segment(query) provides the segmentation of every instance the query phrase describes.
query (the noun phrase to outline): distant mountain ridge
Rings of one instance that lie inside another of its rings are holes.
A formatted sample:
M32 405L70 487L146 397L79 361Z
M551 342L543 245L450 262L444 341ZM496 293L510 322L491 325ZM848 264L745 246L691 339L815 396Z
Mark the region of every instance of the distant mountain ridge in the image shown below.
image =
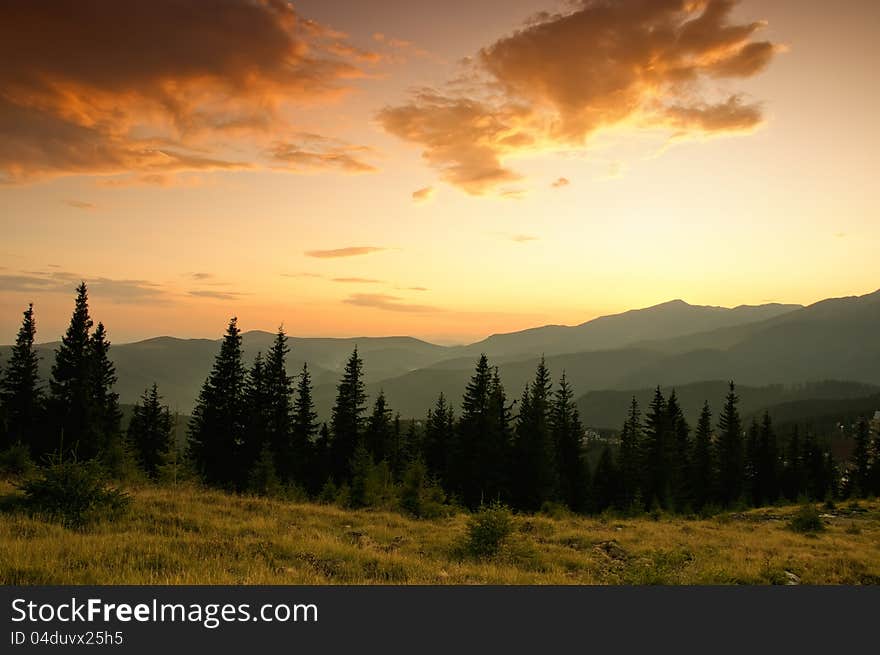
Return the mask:
M485 351L500 369L509 396L516 399L543 353L555 378L564 370L578 395L594 391L650 388L656 385L681 385L710 380L734 379L744 385L788 384L831 379L880 385L880 291L868 295L824 300L809 306L773 304L731 308L690 305L680 300L595 319L574 327L548 326L493 336L467 346L441 346L410 337L313 338L290 337L289 371L294 375L307 361L314 378L316 404L321 417L328 417L340 371L356 344L365 363L367 390L371 396L384 389L391 407L406 417L422 417L442 390L456 405L480 353ZM117 387L122 403L133 403L154 380L172 408L189 413L218 350L219 339L180 339L173 337L158 337L130 344L114 344L110 351L120 377ZM248 364L257 351L267 351L275 335L268 332L252 331L243 334L243 346ZM42 378L48 379L56 343L40 345ZM0 347L0 362L4 361L9 347Z

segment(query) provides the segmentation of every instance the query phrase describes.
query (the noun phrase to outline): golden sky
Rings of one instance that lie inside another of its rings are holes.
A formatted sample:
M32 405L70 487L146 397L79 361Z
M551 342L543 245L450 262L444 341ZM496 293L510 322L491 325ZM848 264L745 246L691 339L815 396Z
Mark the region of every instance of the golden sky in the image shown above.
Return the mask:
M874 191L880 144L878 87L880 4L871 0L626 0L602 2L515 0L378 1L180 0L122 3L111 0L6 0L0 10L0 343L12 342L26 302L35 302L40 340L56 340L67 325L76 281L88 281L94 313L117 343L163 334L217 337L233 314L243 329L273 329L283 322L288 333L303 336L411 335L442 342L459 342L547 323L576 324L600 315L679 298L695 304L809 303L826 297L867 293L880 287L880 219Z

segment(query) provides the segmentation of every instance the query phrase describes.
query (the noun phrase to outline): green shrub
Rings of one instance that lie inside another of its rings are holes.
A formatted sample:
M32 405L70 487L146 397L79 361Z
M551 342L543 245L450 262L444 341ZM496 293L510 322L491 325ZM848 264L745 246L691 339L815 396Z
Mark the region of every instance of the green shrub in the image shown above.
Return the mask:
M813 533L823 531L825 527L817 509L811 505L805 505L793 516L789 522L789 528L795 532L804 533Z
M399 505L402 510L417 518L437 518L447 515L451 512L450 506L446 504L445 494L441 487L435 483L428 477L424 463L420 460L416 460L409 465L405 471L399 492Z
M26 476L32 472L34 468L34 464L31 459L28 447L22 444L16 443L0 453L0 475L7 476L21 477Z
M505 541L510 536L514 526L513 516L508 508L498 501L488 506L484 506L469 518L467 529L466 551L474 557L491 557L496 555Z
M39 475L22 483L19 488L24 492L24 505L31 513L55 520L68 527L79 528L100 520L113 520L125 512L130 504L130 497L124 492L107 484L106 474L96 462L63 462L58 460L41 469Z

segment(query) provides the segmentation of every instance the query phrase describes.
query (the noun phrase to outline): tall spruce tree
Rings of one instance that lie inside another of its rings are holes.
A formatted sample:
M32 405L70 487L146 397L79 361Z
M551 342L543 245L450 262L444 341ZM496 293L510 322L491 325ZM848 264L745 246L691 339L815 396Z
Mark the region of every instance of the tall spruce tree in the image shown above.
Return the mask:
M871 492L870 449L870 431L868 423L866 419L862 418L857 422L854 437L854 443L853 460L854 466L853 475L855 486L856 494L862 497L867 495Z
M251 478L260 479L266 478L267 464L271 462L273 476L277 476L277 454L273 448L269 433L270 411L266 368L262 353L258 351L251 367L246 374L244 393L243 422L242 438L237 450L240 472L245 475L239 478L238 483L241 488L247 487L254 491L260 491L250 485ZM254 473L252 469L257 465L263 472Z
M319 480L321 484L327 476L326 465L323 461L318 461L315 438L318 432L318 424L312 396L312 385L308 365L304 363L296 385L296 394L294 399L291 432L291 447L290 474L295 482L310 488L310 482L316 470L321 471L323 476Z
M483 476L483 485L482 494L484 498L499 501L508 499L510 495L513 428L512 404L508 403L505 389L497 365L493 370L489 393L487 432L484 439L480 441L478 451L479 468Z
M366 410L366 396L363 378L363 361L359 356L356 346L346 365L343 375L337 387L337 395L331 418L332 441L331 445L332 473L338 483L348 479L351 472L350 465L353 460L355 449L363 434L363 415Z
M148 477L154 480L158 479L161 468L173 454L175 446L172 441L172 419L169 408L163 405L158 391L158 387L155 382L149 389L145 390L139 402L135 404L129 424L127 434L129 442L134 449L139 464Z
M517 421L515 448L516 475L514 496L522 509L538 510L544 502L558 499L557 457L550 427L551 393L552 381L543 356L536 370L535 377L525 393Z
M433 408L428 411L425 424L423 444L423 459L429 476L441 481L447 488L449 475L449 456L455 436L455 422L453 409L447 402L443 393L441 392Z
M784 461L784 484L786 497L792 501L798 501L802 494L806 494L806 478L803 446L801 441L799 427L795 424L787 444Z
M669 424L665 399L659 386L655 389L654 396L645 419L643 462L643 489L645 505L649 507L655 503L664 508L668 507L670 491L669 468Z
M39 359L34 347L36 327L32 303L23 313L23 320L10 354L5 370L0 378L0 406L5 420L0 433L0 448L5 448L17 443L27 446L34 455L39 454L38 428L43 399L38 370Z
M592 477L592 490L590 504L592 511L600 512L620 504L621 493L620 488L620 480L610 448L606 445L601 454Z
M584 431L574 399L574 394L563 371L556 391L554 395L550 413L552 433L558 459L560 496L569 508L577 512L582 512L586 509L589 491L589 470L586 465L583 450Z
M91 402L94 412L92 416L95 423L94 429L89 432L94 435L96 441L89 445L83 444L82 456L92 457L102 453L111 468L115 467L124 456L122 449L121 410L119 406L119 395L113 389L117 381L116 368L109 356L110 344L103 323L99 322L90 339L89 347L90 353L89 373L91 382Z
M247 477L249 462L242 457L245 434L246 409L245 404L246 374L242 359L241 334L234 316L229 323L211 372L203 385L189 425L189 449L192 460L208 483L225 487L240 486Z
M773 503L779 498L780 474L780 466L777 439L772 425L772 421L769 413L765 411L761 422L759 442L758 481L758 486L761 503Z
M380 390L375 399L371 415L367 419L364 435L364 443L373 460L379 462L390 459L393 433L392 412L387 403L384 391Z
M98 437L91 383L91 365L93 360L91 356L90 333L93 323L89 313L87 285L82 281L77 287L75 305L69 326L56 352L50 381L51 405L50 415L52 419L48 441L52 450L74 450L83 459L97 452Z
M712 441L711 410L706 400L701 411L695 435L692 459L692 474L691 478L694 508L700 510L715 499L715 483L717 479L716 463L714 453L714 445Z
M667 402L666 410L669 435L669 481L671 507L679 512L689 511L693 505L690 456L692 449L689 426L679 403L674 389Z
M632 396L629 411L621 432L618 472L619 482L617 489L619 496L615 502L621 509L630 510L639 498L642 484L642 475L641 470L643 431L639 406L636 397Z
M286 335L281 325L277 332L272 346L268 352L264 362L266 415L266 439L272 452L278 473L283 480L290 480L296 472L295 457L300 455L294 452L292 441L293 420L292 411L293 380L287 373L286 362L289 351Z
M742 434L742 425L738 409L738 398L736 394L734 382L730 381L729 386L729 391L726 397L725 404L719 419L719 438L718 449L719 471L719 498L723 506L727 507L740 500L743 493L744 465L744 454Z
M486 355L482 354L477 363L475 371L466 387L462 402L462 411L449 459L449 479L450 489L468 507L476 507L483 501L491 501L492 497L485 497L483 481L486 449L483 442L487 440L490 426L490 399L493 375Z
M746 435L744 451L744 491L749 502L754 506L760 506L762 502L760 472L760 429L756 417L753 418Z

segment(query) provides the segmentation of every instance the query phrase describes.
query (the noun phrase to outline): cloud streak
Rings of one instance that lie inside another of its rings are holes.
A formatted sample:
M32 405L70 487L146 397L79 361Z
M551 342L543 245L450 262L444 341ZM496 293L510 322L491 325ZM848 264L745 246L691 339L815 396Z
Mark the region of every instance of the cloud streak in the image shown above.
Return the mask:
M134 279L115 279L103 277L89 278L68 272L60 271L27 271L14 274L0 275L0 287L9 292L37 293L54 293L73 294L76 286L84 278L88 285L90 295L96 298L109 300L110 302L123 304L130 303L163 302L167 300L167 295L162 286L146 280Z
M429 305L414 304L403 302L400 297L386 294L354 294L342 301L346 304L383 310L387 311L413 313L427 313L441 311L437 308Z
M305 255L309 257L323 259L341 258L359 256L386 251L389 250L387 248L370 246L353 246L344 248L321 250L313 250L305 251Z

